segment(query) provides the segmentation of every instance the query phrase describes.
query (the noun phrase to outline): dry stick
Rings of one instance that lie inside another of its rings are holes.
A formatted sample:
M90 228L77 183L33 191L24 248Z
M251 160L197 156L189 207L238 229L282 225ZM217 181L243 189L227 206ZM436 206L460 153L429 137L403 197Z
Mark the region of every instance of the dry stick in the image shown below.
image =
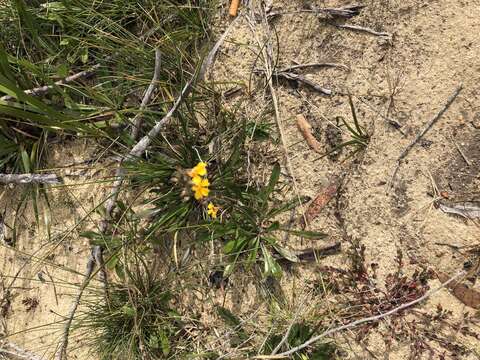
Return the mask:
M390 37L390 39L393 35L387 32L378 32L372 29L360 26L354 25L349 25L345 24L343 25L336 25L336 27L344 29L349 29L349 30L365 32L376 36Z
M455 140L454 141L453 136L451 139L455 146L457 150L461 156L468 166L472 166L472 164L470 160L467 157Z
M152 79L143 97L140 107L140 112L136 114L132 121L131 137L137 140L143 120L143 111L147 105L149 103L160 77L161 63L161 54L160 49L156 48L155 53L155 61L154 74Z
M278 344L273 350L271 354L272 355L274 355L278 353L278 352L286 341L287 341L290 334L292 328L295 323L295 318L290 324L286 332L281 340Z
M342 68L346 70L350 70L349 67L343 64L333 63L308 63L304 64L297 64L285 67L277 72L289 72L296 69L301 69L315 67L335 67Z
M53 185L62 183L62 180L55 174L33 174L29 173L25 174L6 174L0 173L0 184L53 184Z
M55 86L60 86L72 82L81 78L88 77L92 75L102 64L94 64L90 69L74 74L56 82L52 85L47 85L23 91L26 95L38 96L48 92ZM5 101L10 101L15 99L15 96L6 95L2 97L1 96L0 100Z
M412 142L405 148L396 161L397 163L390 182L390 187L393 187L393 184L403 159L407 156L409 152L413 147L425 134L442 116L446 112L450 106L454 101L462 90L463 86L464 85L460 84L453 93L448 99L446 103L433 119L429 121L425 127L420 131Z
M11 356L18 357L29 360L42 360L42 357L38 355L32 353L23 349L14 343L10 342L8 342L0 344L2 346L0 349L0 354L10 355Z
M289 72L279 72L275 71L272 75L278 78L281 78L299 83L303 84L320 93L328 96L332 95L332 90L322 87L314 82L310 80L309 80L303 76L295 73Z
M162 128L171 118L191 90L195 77L193 77L186 85L168 113L160 120L155 125L131 150L126 156L122 158L116 172L116 179L113 185L110 196L106 204L106 220L102 221L101 227L101 231L105 232L107 228L107 219L111 217L125 173L121 165L124 160L132 159L141 155L150 144L153 138L156 137ZM94 246L90 257L88 261L84 280L81 286L69 313L60 344L55 357L56 360L62 360L66 354L66 349L68 345L68 338L69 332L73 318L80 301L82 294L89 282L95 265L96 259L100 258L100 254L102 250L100 246ZM213 47L203 62L198 74L197 79L202 80L208 68L211 64L219 48L232 28L236 21L233 21Z
M343 325L326 331L310 339L304 343L278 355L264 355L256 356L255 359L279 359L288 357L290 355L302 350L312 344L325 337L344 330L351 329L365 323L377 321L424 301L457 279L465 275L467 273L462 270L454 276L449 279L436 288L427 292L422 296L414 300L399 306L387 312L377 315L357 320L348 324Z

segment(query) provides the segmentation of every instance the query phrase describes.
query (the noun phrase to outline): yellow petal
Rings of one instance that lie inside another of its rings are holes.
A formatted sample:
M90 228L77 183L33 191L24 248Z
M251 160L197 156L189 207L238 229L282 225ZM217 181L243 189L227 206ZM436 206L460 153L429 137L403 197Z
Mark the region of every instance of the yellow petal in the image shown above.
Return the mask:
M208 208L210 212L214 207L213 203L210 202L208 205Z
M207 164L204 162L199 162L194 168L195 173L201 176L205 176L207 172L206 168Z
M203 196L202 195L201 189L197 190L199 191L195 191L194 196L196 200L201 200Z
M208 187L209 185L209 180L207 179L202 179L200 185L203 187Z
M192 179L193 184L197 185L201 185L202 183L202 178L199 176L194 176Z
M205 197L207 197L209 193L209 189L207 188L201 188L200 190L201 194Z

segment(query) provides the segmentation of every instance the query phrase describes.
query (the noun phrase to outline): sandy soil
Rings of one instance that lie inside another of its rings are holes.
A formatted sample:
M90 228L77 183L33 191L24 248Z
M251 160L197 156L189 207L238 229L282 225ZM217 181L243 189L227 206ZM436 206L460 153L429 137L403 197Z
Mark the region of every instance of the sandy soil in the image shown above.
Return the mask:
M336 28L312 13L297 13L305 4L281 0L272 2L272 12L285 12L272 20L278 39L270 38L278 54L279 67L300 63L326 62L346 65L351 70L328 68L305 72L307 78L335 92L334 97L323 96L304 87L295 89L287 84L275 84L280 107L280 121L286 136L288 156L292 164L299 194L313 197L346 169L344 163L320 157L307 146L296 126L295 117L303 113L314 126L321 143L327 142L326 128L339 116L351 119L346 93L352 94L360 120L371 135L371 140L359 163L349 175L339 199L346 228L339 229L334 201L310 227L316 230L324 230L349 249L345 236L365 246L367 263L378 263L378 284L383 284L386 276L393 272L398 248L406 258L405 273L411 273L422 265L452 274L460 270L467 259L466 248L479 245L478 223L443 213L434 206L434 188L448 193L450 200L480 200L479 182L480 158L480 88L477 81L480 73L480 8L475 0L422 1L418 0L362 1L367 6L360 15L345 22L393 34L392 39ZM78 282L85 265L87 248L75 228L52 254L42 250L47 237L44 229L38 229L26 214L17 249L43 257L48 256L52 266L35 265L16 254L6 245L0 249L1 265L4 287L24 264L11 291L11 304L3 320L3 332L12 336L12 340L33 351L50 354L60 327L54 324L69 310L72 288L68 285ZM253 120L271 107L268 94L261 91L262 77L253 74L252 82L256 90L251 97L246 96L253 68L261 68L263 64L256 60L259 47L255 38L264 39L261 25L253 23L254 33L244 15L249 11L242 9L240 18L218 57L209 79L220 82L228 81L225 90L239 83L245 90L226 102L233 104L243 97L243 113ZM70 228L100 201L103 192L86 185L76 189L62 188L53 191L52 234ZM214 303L226 303L243 318L250 318L261 306L259 293L249 277L238 276L233 279L235 286L227 291L208 295ZM282 278L281 285L288 301L286 307L294 313L309 294L306 283L317 276L318 268L309 264ZM389 187L398 156L420 130L444 105L447 99L462 82L464 89L446 113L411 151L399 171L392 188ZM354 345L347 353L346 358L384 358L385 344L374 331L365 343L367 349ZM444 289L421 307L432 310L439 304L459 318L466 312L474 313ZM399 342L389 351L391 359L407 359L409 344ZM322 260L321 265L341 266L349 260L345 254ZM345 1L316 1L316 7L336 7L349 4ZM89 158L84 146L70 149L73 157ZM71 354L80 359L87 358L72 338ZM480 352L479 342L460 337L465 346ZM0 208L10 203L15 196L6 188ZM209 305L203 307L205 322L214 322ZM226 14L224 8L219 14L219 34L225 26ZM286 245L295 249L316 245L289 241ZM27 298L38 299L38 307L28 310ZM402 124L400 131L389 124L386 117ZM47 281L33 281L41 272ZM256 322L268 321L257 313ZM438 280L431 280L430 287L439 286ZM461 156L457 146L462 150L469 163ZM282 156L282 149L276 148L275 154ZM343 140L348 140L348 134L343 132ZM52 163L63 159L54 156ZM56 290L49 279L50 275L56 285ZM462 358L477 358L471 354ZM21 331L38 327L35 331Z

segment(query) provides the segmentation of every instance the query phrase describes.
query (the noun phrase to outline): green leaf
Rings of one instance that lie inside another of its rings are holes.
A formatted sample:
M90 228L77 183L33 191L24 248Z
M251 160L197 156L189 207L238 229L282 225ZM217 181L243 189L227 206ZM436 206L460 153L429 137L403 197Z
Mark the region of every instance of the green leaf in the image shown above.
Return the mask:
M23 148L21 152L22 162L23 168L26 173L30 173L31 171L30 165L30 161L29 157L27 153Z
M154 335L152 335L149 340L148 345L151 349L158 349L160 346L160 342L158 337Z
M225 277L225 278L231 275L233 272L235 268L235 261L231 263L226 265L224 270L223 277Z
M110 257L110 258L106 263L105 265L108 270L114 270L119 260L119 258L118 254L115 254Z
M80 58L81 60L84 64L88 62L88 48L86 47L81 49Z
M158 334L160 338L160 342L163 355L165 356L169 355L170 351L170 342L168 337L163 329L159 329Z
M119 279L124 280L125 278L125 270L123 265L119 262L118 262L115 267L115 272Z
M262 245L262 251L264 258L264 275L266 276L271 275L275 277L281 277L282 273L282 271L279 265L272 256L270 252Z
M278 245L273 245L273 246L278 253L283 257L288 260L292 262L299 262L299 259L294 253L289 250Z
M121 309L124 314L130 317L134 317L136 314L136 312L134 308L127 304L125 304Z
M273 191L275 187L278 182L280 174L280 165L279 163L275 163L274 167L273 167L269 182L266 188L263 190L262 195L265 200L267 200L270 195Z
M299 236L310 239L320 239L324 238L328 236L328 234L321 232L314 231L298 230L285 229L287 228L283 229L281 229L291 234Z

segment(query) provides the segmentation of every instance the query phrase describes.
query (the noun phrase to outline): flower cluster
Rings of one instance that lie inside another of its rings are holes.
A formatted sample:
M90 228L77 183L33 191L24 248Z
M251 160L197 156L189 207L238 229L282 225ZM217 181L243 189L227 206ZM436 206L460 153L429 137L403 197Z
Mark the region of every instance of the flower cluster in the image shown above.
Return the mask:
M191 178L192 185L191 189L193 192L196 200L200 200L205 197L209 196L209 181L206 176L207 176L207 169L206 171L207 164L204 162L199 162L195 167L188 172L188 174Z
M211 201L208 205L208 209L207 213L212 219L216 219L218 210L219 210L219 207L215 206Z

